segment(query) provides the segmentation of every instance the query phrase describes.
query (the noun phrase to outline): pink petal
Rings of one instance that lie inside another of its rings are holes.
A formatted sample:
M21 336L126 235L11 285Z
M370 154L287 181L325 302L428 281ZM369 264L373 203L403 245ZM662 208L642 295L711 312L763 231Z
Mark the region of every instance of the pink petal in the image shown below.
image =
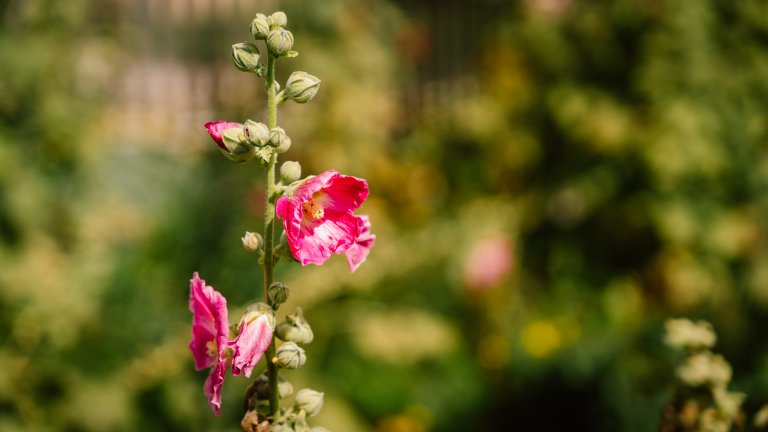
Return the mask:
M349 267L351 272L353 272L366 260L367 256L375 241L376 236L371 234L371 225L368 215L360 215L357 219L359 233L354 244L350 246L345 253Z
M192 340L189 346L195 361L195 369L201 370L214 365L219 357L219 351L226 347L228 335L228 324L226 300L221 294L205 284L205 281L199 278L198 273L194 273L193 277L190 282L190 294L189 307L193 314Z
M295 258L305 265L310 264L322 264L334 253L343 253L352 245L358 233L356 216L349 214L339 216L336 220L326 219L314 224L303 224L297 235L292 236L288 234L289 245Z
M230 343L234 350L232 369L233 375L237 376L243 373L246 377L250 377L253 369L269 346L272 340L273 329L267 316L261 315L251 322L243 324L240 333L235 340Z
M216 365L211 371L211 373L204 383L204 392L208 400L210 406L215 415L219 416L221 413L221 405L222 389L225 375L229 365L226 357L222 356Z
M238 123L224 121L220 119L220 121L209 122L204 125L210 135L220 148L227 151L227 149L223 142L223 132L226 130L231 128L242 127L242 125Z
M328 170L318 175L308 179L297 188L292 197L297 202L304 202L314 198L319 200L325 210L341 214L350 212L360 207L367 197L369 193L367 182L363 179L340 174L334 170Z

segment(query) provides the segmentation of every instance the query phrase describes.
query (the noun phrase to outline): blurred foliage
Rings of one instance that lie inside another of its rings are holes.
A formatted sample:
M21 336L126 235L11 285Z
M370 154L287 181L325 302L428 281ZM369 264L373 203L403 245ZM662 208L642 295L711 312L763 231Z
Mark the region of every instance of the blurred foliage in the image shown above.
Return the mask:
M350 276L342 259L304 269L282 265L277 273L293 290L286 311L300 304L316 335L306 368L288 375L293 382L326 391L326 407L316 422L336 431L583 430L655 430L673 388L675 357L662 343L662 323L667 316L706 318L718 328L718 349L733 365L732 389L749 394L744 406L749 416L768 400L768 222L768 7L764 1L665 0L473 2L319 1L201 2L1 0L0 17L0 431L232 430L238 425L245 379L227 379L221 419L211 415L201 391L205 375L194 371L189 353L188 279L195 270L227 297L234 316L259 296L261 276L253 258L238 245L243 231L261 229L261 172L255 165L234 166L219 155L200 126L203 121L263 117L263 93L257 81L229 66L229 45L248 38L248 20L256 11L286 10L300 56L279 66L280 79L300 68L324 80L318 98L307 106L281 105L279 121L295 143L286 157L300 161L306 174L331 168L368 179L372 193L362 212L370 213L378 239L366 265ZM200 93L205 107L182 98Z

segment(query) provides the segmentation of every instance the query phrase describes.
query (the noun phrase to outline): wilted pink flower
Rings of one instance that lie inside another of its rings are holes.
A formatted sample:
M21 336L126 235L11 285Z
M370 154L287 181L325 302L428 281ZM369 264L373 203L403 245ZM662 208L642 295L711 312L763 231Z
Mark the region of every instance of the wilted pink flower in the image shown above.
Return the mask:
M513 249L507 236L501 233L495 233L481 240L472 247L470 254L464 264L464 280L467 285L472 288L489 288L502 280L511 271L513 264Z
M357 217L358 235L354 242L345 253L349 267L351 272L354 272L365 260L375 240L376 236L371 233L371 224L368 215L362 215Z
M220 415L221 389L228 364L227 354L229 326L227 312L226 299L212 287L206 285L204 280L199 278L198 273L194 273L193 277L190 282L190 294L189 307L193 314L192 340L189 346L195 361L195 369L201 370L211 366L215 366L205 384L204 389L210 405L216 415Z
M224 121L220 119L220 121L209 122L204 125L210 135L220 148L226 151L229 151L224 144L223 139L223 134L225 130L233 128L238 128L243 126L238 123Z
M283 222L289 246L295 258L304 265L311 264L322 264L334 253L344 253L354 244L359 235L358 217L352 214L368 196L368 186L365 180L350 176L342 175L332 169L319 175L309 178L296 188L291 196L281 197L276 204L276 212Z
M239 327L240 334L230 343L234 350L232 368L233 375L237 376L243 373L246 377L250 376L255 365L260 359L272 341L273 330L275 325L273 312L270 307L263 303L259 303L248 308L240 322Z

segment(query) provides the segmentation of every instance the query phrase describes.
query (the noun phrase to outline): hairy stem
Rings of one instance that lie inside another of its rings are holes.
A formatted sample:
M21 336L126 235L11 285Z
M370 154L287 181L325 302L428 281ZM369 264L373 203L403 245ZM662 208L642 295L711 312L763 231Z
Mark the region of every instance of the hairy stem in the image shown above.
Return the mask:
M275 263L273 250L274 238L274 228L276 191L275 184L275 166L278 158L274 152L266 168L266 184L264 241L264 294L265 302L274 308L268 296L268 289L273 281L273 272ZM278 374L277 367L273 362L276 352L274 334L266 353L267 372L269 381L270 393L269 397L271 414L274 422L279 416ZM270 53L268 59L268 71L266 84L268 113L268 126L271 130L277 126L277 106L275 76L275 64L276 58Z

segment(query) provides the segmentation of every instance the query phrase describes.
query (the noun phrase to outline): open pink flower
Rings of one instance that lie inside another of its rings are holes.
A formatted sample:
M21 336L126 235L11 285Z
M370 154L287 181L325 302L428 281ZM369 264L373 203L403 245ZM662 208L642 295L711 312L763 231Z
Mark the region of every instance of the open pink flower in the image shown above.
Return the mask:
M223 134L225 130L233 128L238 128L243 126L238 123L224 121L220 119L220 121L209 122L204 125L210 135L220 148L226 151L229 151L224 144L223 139Z
M309 178L296 188L292 195L279 198L276 204L276 213L283 222L289 246L295 258L304 265L311 264L322 264L334 253L344 253L354 244L359 235L358 217L351 213L359 207L368 196L368 186L365 180L350 176L342 175L332 169L313 177Z
M354 272L365 260L377 236L371 234L371 224L368 215L362 215L357 217L358 235L353 244L347 249L345 253L349 267L351 272Z
M233 375L237 376L242 373L249 378L255 365L260 359L272 341L273 330L275 326L274 314L269 306L263 303L258 303L249 307L246 311L239 324L239 334L230 344L234 350L232 368Z
M225 351L229 345L228 340L229 326L227 312L226 299L212 287L206 285L204 281L195 272L190 282L190 294L189 307L193 314L192 340L189 346L195 361L195 369L200 370L214 366L204 386L204 390L212 409L216 415L220 415L221 389L226 371L228 367L228 359Z

